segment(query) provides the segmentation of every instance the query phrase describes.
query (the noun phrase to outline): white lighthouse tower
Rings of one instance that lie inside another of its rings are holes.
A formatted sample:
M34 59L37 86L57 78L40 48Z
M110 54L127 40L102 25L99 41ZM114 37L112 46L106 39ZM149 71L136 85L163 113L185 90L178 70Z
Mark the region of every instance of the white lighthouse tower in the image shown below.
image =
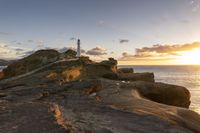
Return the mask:
M78 59L81 55L80 44L80 39L78 39L77 42L77 57Z

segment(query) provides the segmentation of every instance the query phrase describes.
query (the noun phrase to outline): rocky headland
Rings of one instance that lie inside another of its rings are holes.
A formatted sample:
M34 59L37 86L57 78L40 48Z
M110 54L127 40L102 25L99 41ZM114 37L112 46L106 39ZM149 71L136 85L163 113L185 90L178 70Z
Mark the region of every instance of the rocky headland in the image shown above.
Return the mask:
M72 49L64 53L60 53L55 50L39 50L33 54L17 61L11 64L0 73L0 132L3 133L162 133L200 133L200 115L188 109L190 104L190 93L185 87L155 82L153 73L134 73L134 70L130 68L117 68L117 61L112 58L101 62L95 62L86 57L75 58L76 54Z
M6 66L14 62L16 60L6 60L0 59L0 66Z

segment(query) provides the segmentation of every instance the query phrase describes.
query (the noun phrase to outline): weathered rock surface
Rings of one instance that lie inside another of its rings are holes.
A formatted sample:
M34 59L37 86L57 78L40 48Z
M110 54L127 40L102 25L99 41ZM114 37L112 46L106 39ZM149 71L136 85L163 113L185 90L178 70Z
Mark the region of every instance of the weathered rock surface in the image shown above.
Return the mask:
M132 81L144 81L151 82L155 82L154 78L154 74L153 73L149 73L148 72L144 73L119 73L118 76L119 80Z
M6 60L0 59L0 66L6 66L14 62L14 60Z
M0 132L3 133L62 133L66 132L73 133L150 133L177 133L175 132L185 133L200 132L200 116L196 113L187 109L190 103L190 92L184 87L160 83L149 82L150 80L144 81L145 76L137 75L137 78L133 78L132 75L127 78L127 82L119 79L120 75L117 72L116 61L112 59L98 63L93 62L85 58L80 59L75 59L56 62L30 74L9 80L4 80L0 81ZM117 78L113 76L113 80L104 79L105 75L108 77L112 75L117 75Z
M154 78L154 74L152 73L147 73L149 72L143 73L125 73L119 72L121 73L117 72L119 73L107 73L102 76L105 78L115 80L130 81L142 81L151 82L155 82Z
M55 50L40 50L27 57L20 60L16 61L8 66L7 68L3 69L3 70L4 77L2 78L7 78L15 76L26 73L43 66L50 63L54 62L59 59L60 55L60 53Z
M119 68L118 71L118 73L133 73L134 72L133 68Z
M67 82L68 81L80 80L84 79L93 78L97 78L101 77L105 74L110 73L116 73L117 69L117 61L113 59L112 58L107 61L103 61L99 63L94 62L92 61L87 57L81 57L78 59L75 58L71 59L59 60L60 58L64 58L61 53L59 53L55 50L39 50L33 54L23 59L19 60L5 68L1 74L0 72L0 78L3 79L11 78L20 77L26 76L40 71L46 72L44 76L51 78L53 74L55 79L56 78ZM71 57L71 52L67 52L64 54L70 54ZM71 51L73 50L68 50Z
M185 133L200 132L200 116L194 112L187 109L161 104L162 102L158 103L151 100L147 100L148 96L145 97L142 95L150 93L150 92L144 88L150 86L152 91L160 86L160 82L153 86L151 85L154 83L136 81L136 82L125 83L120 81L106 80L105 79L89 80L78 82L65 83L61 85L56 80L42 79L34 79L41 77L40 73L12 82L7 85L5 84L1 84L0 93L4 93L3 97L0 97L0 132L5 133L9 132L14 133L40 132L45 133L52 132L70 132L75 133L84 132L105 133L110 132L117 133L142 132L140 133L171 132L171 133L178 132ZM184 88L176 89L177 93L183 91ZM174 87L163 83L169 89ZM170 90L167 97L170 96Z
M140 88L136 90L140 93L140 95L143 97L148 99L159 103L163 103L169 105L177 106L182 107L189 108L190 102L190 92L184 87L173 85L161 83L157 83L141 82L137 82L135 85L136 88Z

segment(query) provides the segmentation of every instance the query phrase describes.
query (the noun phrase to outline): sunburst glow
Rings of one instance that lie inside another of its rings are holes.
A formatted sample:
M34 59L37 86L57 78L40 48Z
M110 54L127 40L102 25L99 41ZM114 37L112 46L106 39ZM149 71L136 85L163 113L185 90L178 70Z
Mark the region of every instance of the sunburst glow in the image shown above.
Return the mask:
M179 59L178 60L179 63L181 64L196 65L200 65L200 49L195 49L193 50L180 53L181 55Z

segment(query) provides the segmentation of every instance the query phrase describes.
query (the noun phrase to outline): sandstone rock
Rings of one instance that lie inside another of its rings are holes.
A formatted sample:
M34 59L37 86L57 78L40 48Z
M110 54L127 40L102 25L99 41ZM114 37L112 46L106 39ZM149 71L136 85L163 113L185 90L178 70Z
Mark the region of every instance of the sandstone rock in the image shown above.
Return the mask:
M110 69L111 67L112 72L116 73L117 71L117 62L118 64L117 60L113 59L115 58L110 58L107 60L105 60L100 63L101 65L108 66Z
M26 73L33 70L43 66L44 65L54 62L60 58L60 53L55 50L41 50L37 51L31 55L20 60L18 60L13 63L9 65L8 66L7 68L3 69L4 77L5 78L7 78L15 76Z
M106 73L108 74L104 74L103 77L104 78L108 79L117 80L119 79L118 75L115 73Z
M103 77L103 75L110 73L116 73L117 69L117 61L112 58L109 58L109 60L101 61L103 62L97 63L92 61L87 57L80 57L79 59L73 58L75 54L72 50L68 50L65 54L73 59L60 60L58 59L63 59L63 54L58 53L56 50L40 50L29 56L17 61L14 63L10 65L5 69L3 71L0 75L0 79L10 78L10 79L14 80L26 76L30 75L39 71L48 71L48 75L44 75L46 78L62 80L65 82L77 80L87 79L94 78L99 78ZM80 70L76 71L78 67Z
M111 60L111 61L109 60L107 61L103 61L99 63L86 64L83 69L84 69L84 78L90 79L95 78L100 78L106 75L107 74L111 74L116 73L117 69L117 65L115 61Z
M54 72L51 72L45 77L53 80L56 80L58 77L58 73Z
M199 132L200 130L200 126L197 124L200 124L200 117L198 114L186 109L174 107L177 106L184 106L188 104L190 95L189 95L187 90L183 87L175 86L166 84L162 84L158 83L157 84L146 82L138 82L122 83L118 82L109 80L102 80L101 83L102 89L96 93L100 98L101 96L101 102L104 104L108 105L112 105L112 108L120 110L127 111L134 114L135 113L139 114L142 117L149 115L153 116L150 118L148 123L152 123L155 119L153 118L154 116L158 117L162 119L161 123L158 125L163 126L163 121L167 121L170 123L176 123L177 128L178 127L182 125L187 128L192 130L192 132ZM167 94L162 98L167 99L168 102L164 101L162 101L163 104L159 104L157 100L158 99L145 100L150 98L146 97L143 97L144 93L152 93L150 92L154 90L152 89L156 90L158 93L163 93L160 95L165 95L165 91L168 91L165 89L170 89L167 93ZM161 132L163 131L158 131L161 128L167 132L189 132L191 131L183 130L171 127L168 130L164 127L157 127L157 131L151 131L154 129L153 128L148 131L145 130L149 127L147 126L143 127L144 130L139 132ZM174 93L174 92L179 93L181 93L177 96L176 100L174 96L173 98ZM171 106L163 105L166 104L171 103L170 102L176 106ZM159 92L158 86L159 87L164 87L163 89L159 88L163 91ZM153 88L151 88L148 92L148 88L152 85ZM173 100L171 100L171 96L172 94ZM171 102L174 100L177 101L178 102ZM181 104L181 102L185 103L187 104ZM120 83L120 85L115 84ZM172 89L177 88L174 90Z
M70 49L68 50L62 54L65 56L63 57L67 59L76 58L76 56L77 52L73 50Z
M200 132L200 116L197 114L189 110L175 107L180 105L176 103L180 103L185 96L187 101L187 92L184 88L166 84L136 81L138 82L125 82L101 79L93 80L86 80L79 82L71 82L61 85L51 80L48 83L43 77L49 72L41 71L30 76L8 83L9 87L0 91L4 96L0 98L0 101L6 100L6 102L0 102L0 117L1 121L0 126L0 130L2 133L11 132L23 133L30 132L41 132L45 133L50 132L87 132L104 133L111 132L115 133L128 132L155 133L164 132L178 132L185 133ZM157 99L151 99L151 93L156 93L155 97L160 98L159 95L162 95L167 101L157 101ZM174 93L181 94L176 97L172 99L179 102L172 102L171 97ZM164 104L170 104L176 106L169 106ZM26 85L21 86L22 83L26 83ZM12 128L14 125L18 129ZM176 87L176 91L172 89Z
M0 80L4 78L4 74L1 70L0 75Z
M117 62L112 58L107 61L103 61L99 63L77 59L66 61L59 61L34 73L10 80L0 82L0 133L28 133L26 132L56 133L68 132L73 133L130 133L134 132L145 133L159 133L163 132L172 133L176 132L185 133L200 132L200 115L187 109L190 103L190 92L184 87L160 83L154 83L153 73L144 73L140 74L136 73L117 73ZM113 80L103 79L102 77L113 78L118 80ZM125 79L125 83L121 81Z
M164 104L176 106L180 107L189 108L190 102L190 92L184 87L173 85L162 83L155 83L140 81L134 81L136 82L123 83L119 86L122 88L132 88L136 90L140 97L151 100L152 101Z
M154 78L154 74L152 73L119 73L118 76L119 80L132 81L143 81L154 82L155 81Z
M44 76L47 78L56 80L57 79L62 80L65 82L81 80L88 79L95 79L104 77L107 74L114 74L116 71L116 64L113 63L109 61L104 61L99 63L88 61L90 60L80 58L80 59L72 61L66 61L56 64L53 65L48 68L45 68L45 70L41 70L44 72L47 71L47 74Z
M135 82L135 86L140 94L142 96L148 99L156 102L165 104L170 105L182 107L187 108L189 108L190 102L190 92L184 87L173 85L162 83L157 83L139 82Z
M118 71L118 73L134 73L134 72L133 68L120 68L116 71Z
M94 61L90 60L91 59L87 56L82 56L78 58L80 59L79 60L82 62L83 62L87 64L90 64Z
M62 76L65 82L68 81L73 81L79 79L80 79L81 73L81 68L79 67L75 67L73 68L67 69L62 72Z

